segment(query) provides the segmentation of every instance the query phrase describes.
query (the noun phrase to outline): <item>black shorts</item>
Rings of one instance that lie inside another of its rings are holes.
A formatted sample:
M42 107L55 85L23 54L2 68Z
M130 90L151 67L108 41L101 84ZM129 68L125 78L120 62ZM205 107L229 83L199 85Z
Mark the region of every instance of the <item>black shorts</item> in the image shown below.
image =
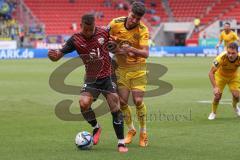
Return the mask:
M107 77L105 77L103 78L97 79L93 82L86 82L86 80L81 91L81 93L85 92L89 92L93 97L95 101L101 93L104 95L106 95L110 93L116 93L116 88L117 88L116 84L117 83L112 80L111 76Z

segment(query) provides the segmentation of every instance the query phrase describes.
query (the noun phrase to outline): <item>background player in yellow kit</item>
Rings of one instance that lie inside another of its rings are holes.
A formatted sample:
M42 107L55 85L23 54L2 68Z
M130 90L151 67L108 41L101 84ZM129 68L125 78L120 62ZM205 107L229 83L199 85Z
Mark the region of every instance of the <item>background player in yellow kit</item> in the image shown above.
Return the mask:
M224 29L221 33L220 35L218 44L216 46L217 50L222 43L223 40L224 42L224 50L226 50L227 45L233 42L238 41L239 45L240 43L239 38L237 34L233 31L231 29L230 23L226 22L224 25Z
M118 67L116 71L118 86L118 91L121 101L121 109L124 115L124 120L128 127L128 133L125 139L125 143L131 143L133 137L136 133L136 130L133 124L132 116L130 108L128 105L128 100L131 91L133 97L133 101L136 107L136 111L140 125L140 135L139 144L142 148L148 145L148 140L146 130L146 106L143 101L144 93L147 81L146 76L146 59L149 55L148 43L149 35L148 29L140 20L144 15L146 10L144 4L139 2L135 2L131 5L131 9L127 17L122 17L114 19L109 23L110 35L114 37L119 47L119 48L116 52L116 60Z
M214 98L212 105L212 111L207 119L212 120L216 118L217 105L218 106L220 100L225 86L228 85L230 90L232 94L232 104L235 111L238 116L240 116L240 108L236 105L239 101L239 97L240 77L238 72L238 68L240 65L240 53L238 53L238 45L235 43L229 43L227 47L227 51L224 51L223 53L216 57L209 73L209 77L213 88Z

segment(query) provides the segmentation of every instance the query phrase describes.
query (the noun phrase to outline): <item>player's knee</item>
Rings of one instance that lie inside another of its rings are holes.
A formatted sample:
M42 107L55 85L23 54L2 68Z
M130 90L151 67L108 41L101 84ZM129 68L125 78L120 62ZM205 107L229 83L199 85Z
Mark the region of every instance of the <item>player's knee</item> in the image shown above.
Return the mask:
M219 95L215 95L214 100L215 102L219 102L221 100L222 94L217 94Z
M120 99L120 106L123 107L121 106L126 106L128 104L127 101L121 98Z
M141 97L136 97L132 100L134 100L134 104L137 106L140 106L143 102L143 98Z
M87 99L81 99L79 100L79 104L81 108L81 110L83 110L84 111L88 109L91 104L91 101Z
M111 100L116 103L119 103L119 96L116 94L111 94Z
M233 92L232 95L233 98L235 99L239 99L239 93L237 92Z

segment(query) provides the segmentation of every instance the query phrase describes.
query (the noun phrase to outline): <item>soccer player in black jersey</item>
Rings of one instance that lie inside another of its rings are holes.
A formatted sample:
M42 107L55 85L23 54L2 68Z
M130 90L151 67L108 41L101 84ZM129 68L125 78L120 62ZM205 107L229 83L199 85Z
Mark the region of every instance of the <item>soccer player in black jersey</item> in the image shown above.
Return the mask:
M93 128L93 140L94 144L97 144L101 133L101 129L97 121L94 113L90 106L95 98L101 93L105 96L110 108L113 120L113 125L116 135L118 139L118 152L127 152L128 148L125 146L124 139L124 129L123 118L122 114L120 110L120 103L119 98L116 92L116 87L113 83L111 77L112 72L111 69L111 63L107 46L109 38L108 31L102 28L95 26L95 17L91 14L86 14L82 16L81 23L81 32L74 34L71 38L67 40L62 49L58 50L49 50L48 55L52 61L56 61L63 57L66 54L76 50L83 62L85 66L86 75L84 85L81 92L79 102L82 114L85 119Z

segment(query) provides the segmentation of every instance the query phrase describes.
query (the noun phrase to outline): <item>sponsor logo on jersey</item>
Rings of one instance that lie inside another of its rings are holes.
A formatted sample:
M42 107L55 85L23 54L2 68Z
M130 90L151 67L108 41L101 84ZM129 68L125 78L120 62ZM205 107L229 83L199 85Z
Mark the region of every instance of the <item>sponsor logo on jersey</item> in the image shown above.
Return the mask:
M104 43L104 38L99 38L98 40L99 44L103 45Z
M219 64L219 62L218 61L214 61L213 63L216 68Z

